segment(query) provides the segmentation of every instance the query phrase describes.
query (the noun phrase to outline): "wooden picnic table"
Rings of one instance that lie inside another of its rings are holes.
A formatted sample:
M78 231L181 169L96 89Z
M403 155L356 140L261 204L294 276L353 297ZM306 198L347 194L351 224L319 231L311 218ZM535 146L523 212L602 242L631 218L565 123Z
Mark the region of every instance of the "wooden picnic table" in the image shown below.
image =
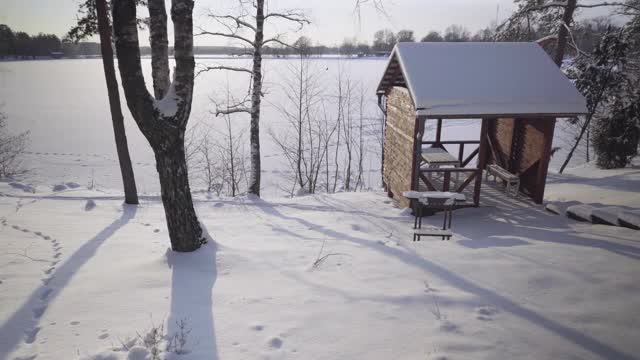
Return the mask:
M428 165L431 168L438 168L444 165L451 165L457 167L461 166L459 160L444 149L437 147L423 147L421 152L422 158Z

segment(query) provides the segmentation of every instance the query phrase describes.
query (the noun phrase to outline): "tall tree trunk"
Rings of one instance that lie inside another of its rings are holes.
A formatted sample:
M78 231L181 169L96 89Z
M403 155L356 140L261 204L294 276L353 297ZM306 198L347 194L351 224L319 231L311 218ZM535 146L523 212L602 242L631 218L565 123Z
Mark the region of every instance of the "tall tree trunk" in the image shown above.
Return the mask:
M96 8L103 66L105 77L116 146L125 195L125 203L130 204L139 204L136 184L128 147L121 106L118 85L115 70L111 37L111 28L109 24L109 20L106 0L96 0Z
M569 29L573 20L573 15L575 11L577 4L577 0L568 0L565 9L563 16L562 23L559 30L557 43L556 50L554 56L554 61L558 67L560 67L564 58L568 41Z
M167 14L164 0L148 0L148 7L150 19L149 23L151 55L152 73L154 92L156 99L162 99L169 89L170 84L170 80L167 26Z
M248 192L260 197L261 173L260 142L259 135L259 128L262 80L261 66L262 60L262 46L264 38L264 0L258 0L256 6L256 30L255 35L252 73L253 81L251 105L250 144L251 171Z
M172 250L177 251L194 251L200 246L200 237L202 233L198 220L193 207L185 158L184 143L180 138L181 135L176 134L171 138L163 141L155 152L156 162L161 188L161 193L170 237L172 241ZM193 241L194 237L197 241Z
M172 0L171 16L174 26L174 42L176 66L174 81L162 101L156 101L147 90L141 67L135 0L113 0L113 23L119 67L127 104L136 122L150 144L154 152L161 186L162 197L172 248L176 251L192 251L198 249L204 241L192 200L190 191L184 145L184 136L191 109L195 64L193 54L193 26L192 22L193 0ZM150 31L167 31L155 29Z

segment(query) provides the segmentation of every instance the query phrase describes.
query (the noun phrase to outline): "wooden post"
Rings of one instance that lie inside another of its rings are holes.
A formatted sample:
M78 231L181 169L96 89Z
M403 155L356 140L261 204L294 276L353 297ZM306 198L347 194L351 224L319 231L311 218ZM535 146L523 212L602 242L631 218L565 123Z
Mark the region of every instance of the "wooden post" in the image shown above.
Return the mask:
M451 172L450 172L446 170L444 171L443 188L443 192L445 192L449 191L450 186L450 182Z
M489 123L490 119L483 118L481 128L479 149L478 160L478 173L476 176L474 188L474 206L479 206L481 188L482 178L483 178L482 173L486 166L487 160L487 153L488 147L487 143L488 139L488 131Z
M438 119L437 122L436 137L435 141L439 146L441 139L442 121L442 119Z
M536 177L536 187L535 191L532 195L534 201L539 204L543 202L546 183L546 179L548 171L548 166L550 161L552 145L556 120L555 118L549 118L547 119L540 119L540 121L544 121L544 141L543 150L539 161L538 170Z
M417 191L419 187L418 185L419 183L420 169L422 146L422 140L424 132L425 122L426 119L423 117L416 117L415 133L414 144L414 162L412 170L411 186L411 190Z

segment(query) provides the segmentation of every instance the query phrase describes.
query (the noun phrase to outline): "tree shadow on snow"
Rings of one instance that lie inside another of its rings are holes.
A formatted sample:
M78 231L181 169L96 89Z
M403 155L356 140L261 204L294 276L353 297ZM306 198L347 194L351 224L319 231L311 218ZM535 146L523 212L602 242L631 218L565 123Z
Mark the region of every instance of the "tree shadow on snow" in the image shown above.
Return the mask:
M189 331L185 348L185 352L190 354L189 358L204 358L213 360L218 359L218 356L213 315L213 303L212 292L217 276L216 259L217 245L210 236L205 226L201 223L203 234L208 242L195 252L187 253L181 253L168 250L166 256L167 263L172 271L171 299L170 312L167 322L167 334L171 337L181 334L181 321L185 324L184 331ZM170 354L176 358L182 358L177 354Z
M504 310L518 317L537 325L570 342L604 358L626 360L635 358L597 339L570 327L563 325L536 312L522 306L504 296L483 287L421 256L408 248L401 249L382 245L374 238L366 239L357 237L334 230L320 224L314 223L299 217L283 214L263 200L255 200L256 206L261 210L271 216L302 224L312 230L338 240L344 240L382 253L399 261L436 276L457 288L483 299L487 302ZM342 210L336 207L336 213Z
M65 286L67 286L73 277L96 253L99 247L116 232L134 218L137 210L136 206L123 204L123 210L121 216L85 243L51 274L48 279L43 279L43 285L37 288L22 305L0 328L0 359L5 359L23 339L27 343L35 342L37 334L40 330L39 321L46 311L46 306L62 292ZM45 306L42 310L43 302Z

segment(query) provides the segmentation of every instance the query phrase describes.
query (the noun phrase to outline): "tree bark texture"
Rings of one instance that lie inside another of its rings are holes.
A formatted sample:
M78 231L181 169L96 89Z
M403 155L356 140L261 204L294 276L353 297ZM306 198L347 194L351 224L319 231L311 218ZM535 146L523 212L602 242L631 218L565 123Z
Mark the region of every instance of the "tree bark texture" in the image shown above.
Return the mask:
M250 178L248 192L260 197L261 170L259 128L262 80L261 66L262 60L262 48L264 37L264 0L257 0L256 7L256 27L254 45L252 76L253 77L251 107L250 140L250 159L251 165Z
M577 4L577 0L568 0L565 9L563 16L562 23L558 33L558 37L556 49L554 56L554 61L559 68L562 64L566 50L568 40L569 32L569 28L573 20L573 15L575 11Z
M191 109L194 73L192 11L194 4L193 0L172 0L171 16L174 26L174 43L176 67L174 79L162 102L174 101L171 111L161 111L156 100L148 91L142 74L136 17L136 9L135 0L113 0L113 18L118 62L127 104L136 122L154 151L161 187L162 198L173 251L193 251L200 247L204 241L193 204L189 185L184 146L184 136ZM152 31L167 31L159 27Z
M139 204L136 183L129 152L119 94L119 90L118 85L113 57L112 41L106 0L96 0L96 8L103 66L106 83L117 153L121 172L125 196L125 203L130 204Z
M149 23L151 55L152 73L154 93L157 100L162 99L166 94L170 85L169 55L168 51L167 16L164 0L148 0L148 7L150 19Z

